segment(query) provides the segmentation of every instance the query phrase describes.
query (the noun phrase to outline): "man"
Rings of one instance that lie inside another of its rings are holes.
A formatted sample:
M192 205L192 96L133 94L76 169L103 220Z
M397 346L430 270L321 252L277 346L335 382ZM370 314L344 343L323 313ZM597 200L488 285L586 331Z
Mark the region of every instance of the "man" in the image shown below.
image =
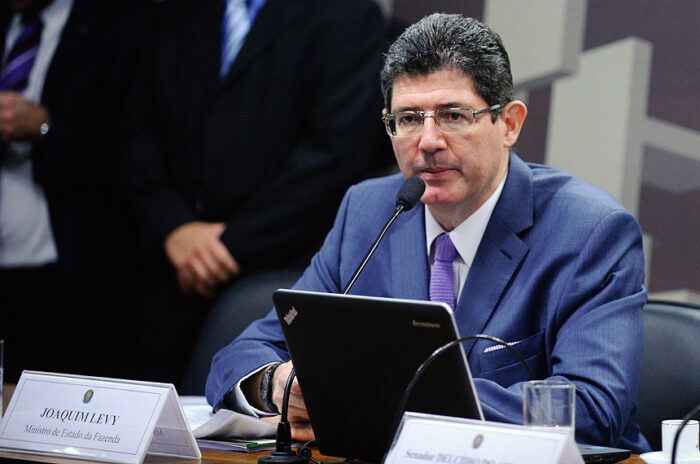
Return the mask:
M538 378L568 379L577 385L576 438L581 442L624 447L639 452L649 448L634 418L636 392L641 362L641 308L645 301L641 233L637 222L612 196L555 168L526 164L512 151L526 116L526 105L513 99L513 88L508 57L498 36L478 21L456 15L434 14L409 27L390 48L380 77L385 98L384 120L402 175L370 180L349 189L326 241L295 288L336 293L341 291L394 206L393 199L404 177L419 176L427 183L420 205L400 216L353 287L352 293L386 297L445 301L453 306L461 335L484 333L512 343L528 361ZM215 358L207 385L207 398L214 407L224 406L263 416L279 408L284 383L291 367L276 317L273 313L253 324ZM529 379L519 362L491 342L480 340L463 345L486 420L522 423L522 382ZM289 407L294 436L304 440L314 436L297 383ZM451 293L442 299L437 285L444 254L452 254ZM271 389L260 388L266 379L271 381Z
M362 177L374 154L379 134L368 115L381 108L381 97L374 85L384 44L381 10L370 0L206 0L171 0L161 4L134 88L125 121L129 124L123 155L122 176L132 211L142 227L142 240L146 251L145 302L139 326L143 331L144 378L179 383L193 343L214 299L242 277L265 271L305 267L323 239L346 187Z
M125 61L132 38L138 37L138 20L132 21L130 37L117 40L113 26L120 21L125 2L94 2L87 0L11 0L0 6L0 43L3 54L0 75L0 272L0 303L4 316L0 335L6 339L5 381L16 382L23 368L100 375L119 375L110 359L116 351L103 352L98 345L113 343L106 335L116 323L109 319L110 302L117 301L117 294L105 295L108 285L115 283L111 270L116 268L114 237L118 228L112 225L109 214L113 214L106 166L110 165L103 134L111 125L117 90L128 67Z

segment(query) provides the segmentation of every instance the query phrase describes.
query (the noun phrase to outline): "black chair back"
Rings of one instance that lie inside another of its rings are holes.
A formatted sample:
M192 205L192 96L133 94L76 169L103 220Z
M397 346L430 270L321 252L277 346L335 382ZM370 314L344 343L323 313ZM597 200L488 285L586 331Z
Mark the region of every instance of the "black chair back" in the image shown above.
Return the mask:
M642 431L648 440L653 450L661 450L661 421L667 419L681 419L700 402L700 306L661 301L649 300L643 310L644 334L644 348L640 383L637 397L638 403L637 417Z

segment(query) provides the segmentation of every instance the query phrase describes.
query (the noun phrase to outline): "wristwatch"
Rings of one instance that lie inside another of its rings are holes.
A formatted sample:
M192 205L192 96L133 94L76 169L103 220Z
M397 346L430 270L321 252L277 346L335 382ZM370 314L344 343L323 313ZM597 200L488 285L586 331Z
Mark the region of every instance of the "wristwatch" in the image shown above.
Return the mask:
M46 136L48 133L50 129L50 121L51 120L47 119L40 126L39 131L42 138Z
M268 367L263 373L260 385L260 396L263 403L268 410L273 413L278 414L279 412L278 408L272 401L272 390L273 384L272 380L274 372L281 363L277 362Z

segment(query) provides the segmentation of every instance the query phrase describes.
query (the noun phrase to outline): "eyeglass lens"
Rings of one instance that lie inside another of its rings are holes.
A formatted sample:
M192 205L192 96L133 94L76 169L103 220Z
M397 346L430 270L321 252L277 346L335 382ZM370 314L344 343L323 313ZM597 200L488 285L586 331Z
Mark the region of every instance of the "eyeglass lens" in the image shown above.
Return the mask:
M433 117L436 122L442 131L451 133L460 132L469 127L474 121L474 116L472 111L467 109L442 109L431 112L417 112L409 111L396 113L395 117L388 120L389 129L391 133L400 136L419 134L425 118Z

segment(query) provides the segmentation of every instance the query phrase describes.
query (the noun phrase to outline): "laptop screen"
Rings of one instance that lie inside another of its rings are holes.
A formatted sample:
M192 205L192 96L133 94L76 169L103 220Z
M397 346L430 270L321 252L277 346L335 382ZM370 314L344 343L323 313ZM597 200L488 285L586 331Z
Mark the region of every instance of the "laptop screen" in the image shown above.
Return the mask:
M442 303L286 290L278 290L273 296L277 313L304 398L320 451L324 454L373 462L379 462L391 443L394 421L403 394L418 368L437 348L459 337L451 308ZM420 378L407 402L406 410L411 411L479 419L483 417L463 349L458 345L444 353L430 365Z

